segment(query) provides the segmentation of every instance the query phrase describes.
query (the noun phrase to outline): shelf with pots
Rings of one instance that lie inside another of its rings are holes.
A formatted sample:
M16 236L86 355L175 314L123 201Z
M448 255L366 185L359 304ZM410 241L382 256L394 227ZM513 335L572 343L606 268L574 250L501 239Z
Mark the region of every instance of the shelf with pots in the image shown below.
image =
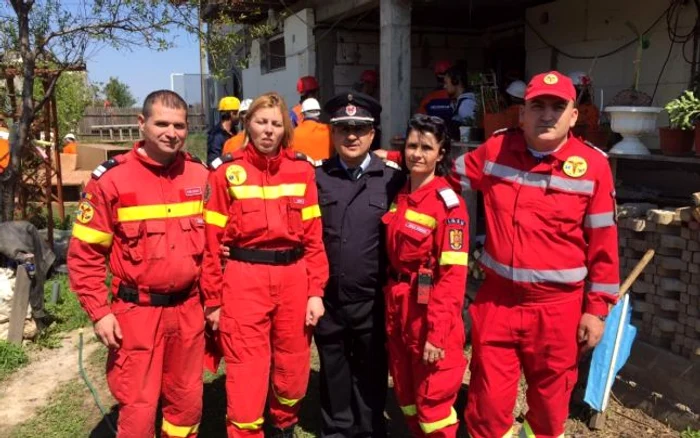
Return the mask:
M669 116L670 127L659 127L660 145L662 153L669 156L687 156L692 154L693 146L695 142L695 153L700 156L700 129L697 127L700 122L700 98L696 97L693 91L685 90L680 97L669 102L664 108Z

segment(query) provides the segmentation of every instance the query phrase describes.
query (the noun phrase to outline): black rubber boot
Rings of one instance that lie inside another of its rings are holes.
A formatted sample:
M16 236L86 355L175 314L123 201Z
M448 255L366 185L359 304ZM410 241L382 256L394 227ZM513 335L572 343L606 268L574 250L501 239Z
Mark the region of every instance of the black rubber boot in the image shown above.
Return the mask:
M284 429L276 428L278 427L273 427L272 432L270 436L270 438L294 438L294 426L291 426Z

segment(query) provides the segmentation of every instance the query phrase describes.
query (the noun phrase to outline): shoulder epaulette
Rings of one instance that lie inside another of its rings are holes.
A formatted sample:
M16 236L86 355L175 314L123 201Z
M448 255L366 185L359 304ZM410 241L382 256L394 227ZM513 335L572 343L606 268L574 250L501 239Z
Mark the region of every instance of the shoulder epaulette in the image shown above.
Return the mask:
M103 176L106 172L120 164L125 161L122 155L117 155L104 162L97 167L92 173L92 178L97 180Z
M215 170L223 164L227 162L230 162L234 160L233 156L229 153L227 153L220 157L218 157L211 162L210 167L214 170Z
M450 188L443 188L438 191L443 201L448 209L449 209L459 206L459 199L456 193Z
M189 153L186 153L186 158L190 161L200 164L206 168L208 168L207 164L202 160L200 158L193 155Z
M317 161L314 160L310 157L303 153L299 152L295 152L293 157L297 160L302 161L306 161L312 165L312 166L317 167Z
M601 149L594 145L594 144L587 140L586 139L583 143L592 148L603 155L606 158L608 158L608 154Z
M507 133L516 131L518 129L516 128L502 128L497 130L492 133L492 136L496 136L503 135Z
M396 170L402 170L400 165L394 161L386 160L384 162L386 166L392 168Z

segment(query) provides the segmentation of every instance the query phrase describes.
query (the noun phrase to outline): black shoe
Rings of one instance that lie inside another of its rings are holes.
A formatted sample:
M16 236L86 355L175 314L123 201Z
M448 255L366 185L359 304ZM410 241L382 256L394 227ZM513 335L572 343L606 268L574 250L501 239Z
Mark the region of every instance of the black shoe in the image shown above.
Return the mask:
M272 428L272 432L271 433L270 438L294 438L294 426L289 426L288 428L282 429L275 427Z

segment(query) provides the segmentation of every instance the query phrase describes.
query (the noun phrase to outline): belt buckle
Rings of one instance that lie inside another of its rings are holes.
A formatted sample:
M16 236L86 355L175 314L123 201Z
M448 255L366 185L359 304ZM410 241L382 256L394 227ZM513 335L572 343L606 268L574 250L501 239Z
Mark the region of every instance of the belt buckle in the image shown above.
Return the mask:
M132 288L124 287L124 289L122 289L123 298L121 298L125 301L138 304L139 302L139 295L137 290Z

